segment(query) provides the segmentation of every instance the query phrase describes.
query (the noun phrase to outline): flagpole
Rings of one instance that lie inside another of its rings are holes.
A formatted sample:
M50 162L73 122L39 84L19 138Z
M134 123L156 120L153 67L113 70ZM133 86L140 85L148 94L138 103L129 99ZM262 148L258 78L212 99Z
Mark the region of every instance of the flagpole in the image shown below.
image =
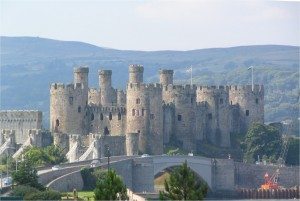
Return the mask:
M253 72L254 67L252 66L251 65L252 75L252 91L254 91L254 85Z
M192 78L192 64L191 67L191 87L193 85Z

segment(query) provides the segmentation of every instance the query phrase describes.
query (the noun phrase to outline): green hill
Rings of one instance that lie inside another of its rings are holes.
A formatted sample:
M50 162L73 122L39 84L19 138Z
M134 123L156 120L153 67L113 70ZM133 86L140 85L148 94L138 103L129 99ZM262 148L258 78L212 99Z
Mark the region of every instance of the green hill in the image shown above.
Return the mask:
M144 77L146 82L158 82L158 69L163 68L170 68L175 70L175 83L189 83L189 76L186 72L187 66L193 65L194 84L206 85L251 84L251 75L247 68L251 65L255 66L255 83L265 84L265 121L277 121L293 117L298 117L299 87L299 47L275 45L245 46L226 48L217 48L186 51L134 51L118 50L99 47L86 43L70 41L61 41L35 37L3 37L1 39L1 109L38 109L44 112L45 127L48 127L49 109L49 84L53 82L72 82L72 70L75 65L88 65L90 69L89 82L92 87L98 87L97 70L101 68L113 70L113 86L119 88L125 88L128 76L128 65L135 63L144 65L145 69Z

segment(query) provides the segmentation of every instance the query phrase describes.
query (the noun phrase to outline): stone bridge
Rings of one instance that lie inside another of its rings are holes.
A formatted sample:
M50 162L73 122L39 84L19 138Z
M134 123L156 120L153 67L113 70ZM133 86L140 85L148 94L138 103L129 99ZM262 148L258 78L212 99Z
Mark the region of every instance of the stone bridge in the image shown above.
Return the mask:
M273 173L278 168L273 166L251 165L235 162L229 159L213 159L195 156L152 156L148 157L132 156L120 156L111 158L111 168L115 169L118 174L122 177L127 187L134 192L154 192L154 179L157 174L171 167L178 166L187 161L188 166L199 176L204 180L205 180L212 191L225 190L233 190L237 188L258 188L264 181L263 175L264 177L265 172ZM90 167L90 161L83 161L81 162L67 164L59 170L54 171L48 170L43 170L39 171L40 181L43 184L53 189L60 191L71 191L75 188L79 190L83 188L83 180L81 174L80 169L84 167ZM280 184L286 187L291 187L299 184L299 167L286 167L280 169ZM98 167L107 168L107 158L101 159L101 163Z

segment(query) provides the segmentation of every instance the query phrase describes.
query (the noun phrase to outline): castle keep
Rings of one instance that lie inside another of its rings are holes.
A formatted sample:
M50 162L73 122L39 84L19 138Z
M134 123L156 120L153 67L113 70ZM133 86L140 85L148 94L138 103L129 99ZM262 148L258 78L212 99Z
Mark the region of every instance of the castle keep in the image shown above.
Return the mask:
M88 77L89 69L85 67L74 68L74 83L66 85L59 83L50 84L50 129L54 137L54 142L69 149L68 158L74 160L82 160L97 156L104 156L108 146L113 155L132 155L144 153L151 154L162 154L164 145L175 143L187 151L196 150L200 142L208 142L220 147L230 147L230 139L231 133L244 133L253 122L264 123L264 91L263 86L255 85L253 92L251 86L215 86L177 85L173 84L173 70L159 70L159 83L149 84L143 82L144 67L140 65L129 65L129 79L127 84L126 91L114 89L111 82L112 70L99 70L99 89L88 88Z

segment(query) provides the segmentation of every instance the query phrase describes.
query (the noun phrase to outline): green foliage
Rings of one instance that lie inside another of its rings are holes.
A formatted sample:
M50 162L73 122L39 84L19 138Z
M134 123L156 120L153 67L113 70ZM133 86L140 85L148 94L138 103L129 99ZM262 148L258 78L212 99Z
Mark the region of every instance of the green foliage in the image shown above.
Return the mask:
M126 186L124 184L120 176L118 176L114 170L108 170L110 171L100 173L99 180L97 180L97 182L96 187L94 191L95 195L95 200L120 200L118 199L124 200L128 199Z
M39 190L33 187L29 186L21 185L17 185L19 186L14 187L12 191L12 195L14 196L18 196L23 197L27 194L30 194L39 192Z
M187 166L187 162L184 163L184 164L179 167L175 168L174 171L171 172L169 180L165 180L164 187L165 185L165 191L160 191L159 198L162 200L203 200L207 193L208 188L206 184L200 180L195 178L196 177L193 171Z
M32 193L29 193L25 195L24 199L27 200L61 200L61 196L60 192L49 190L45 191L40 191Z
M291 165L299 165L300 151L300 139L298 138L290 138L288 150L287 154L286 163L286 164Z
M96 180L97 180L94 174L95 172L96 171L92 168L82 168L81 171L81 173L83 180L84 185L82 190L91 190L95 189L96 185Z
M51 145L44 148L44 152L47 158L46 162L54 165L57 164L59 164L67 161L67 160L64 153L63 152L63 148L62 150L59 146L53 145Z
M24 157L31 160L32 164L36 166L44 165L46 163L47 159L47 157L45 153L42 148L38 147L32 147L24 151Z
M49 165L50 164L52 165L59 164L66 161L66 159L65 155L60 147L55 145L51 145L43 148L41 147L32 147L25 150L24 153L25 158L30 159L35 166L39 166L47 164Z
M40 190L42 190L45 188L38 182L38 178L37 171L31 161L26 159L18 164L18 171L13 172L12 174L13 182L17 184L18 185L24 185L36 188Z
M279 133L278 129L272 126L271 126L255 123L249 129L247 133L244 141L242 144L242 148L244 152L244 160L247 162L252 163L256 160L258 155L267 157L271 162L276 162L281 152L282 141L281 136Z

